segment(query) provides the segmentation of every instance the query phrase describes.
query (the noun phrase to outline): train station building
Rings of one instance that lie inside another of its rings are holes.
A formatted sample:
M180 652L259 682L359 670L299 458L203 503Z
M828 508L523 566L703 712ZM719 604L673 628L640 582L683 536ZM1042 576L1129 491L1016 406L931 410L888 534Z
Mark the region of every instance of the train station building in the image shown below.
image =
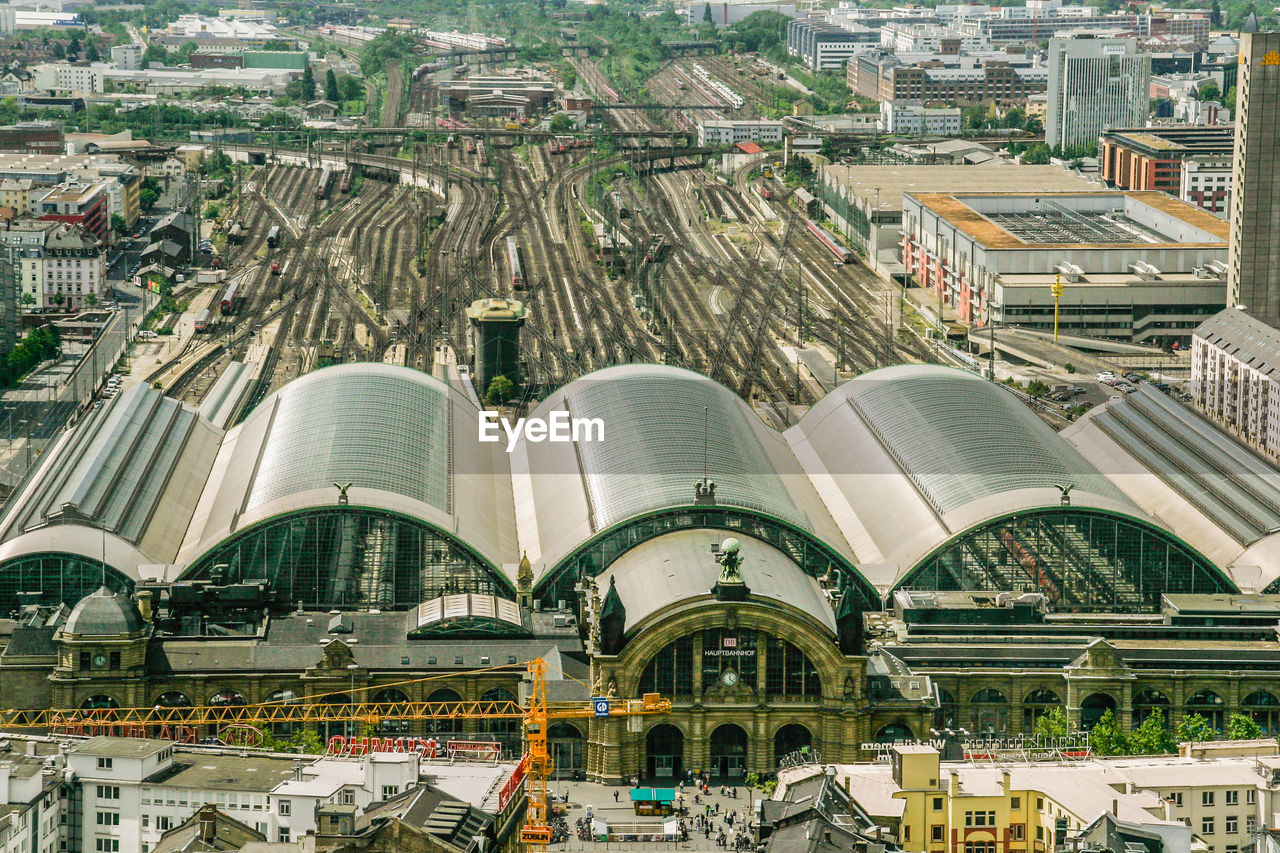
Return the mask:
M693 372L655 364L615 367L584 376L548 396L522 423L554 423L559 413L603 423L603 434L574 442L550 441L531 428L508 440L480 441L482 415L462 384L388 364L348 364L317 370L278 389L229 430L143 385L130 389L61 437L0 515L0 613L0 672L10 707L96 708L242 704L320 695L330 702L523 698L522 661L545 658L552 701L660 693L674 701L668 716L558 723L548 734L559 771L612 782L636 775L663 781L697 770L728 781L771 771L796 751L844 762L865 758L878 741L926 736L930 728L977 714L974 732L1025 731L1051 689L1070 713L1086 722L1083 683L1104 673L1116 706L1144 687L1142 644L1200 642L1169 613L1168 595L1213 599L1263 590L1280 568L1243 569L1205 555L1213 531L1178 528L998 386L959 370L918 364L886 368L843 384L784 433L769 427L733 391ZM1220 680L1245 658L1225 653L1209 665L1189 652L1159 675L1172 717L1196 706L1196 677ZM381 722L387 733L520 743L518 723ZM989 653L1046 626L1073 636L1045 659ZM989 623L966 653L991 661L974 669L926 638L984 619ZM1221 634L1222 649L1254 648L1260 679L1280 648L1257 624L1243 635ZM1219 699L1232 711L1262 689L1251 675ZM929 613L920 602L946 594L973 596ZM1277 621L1274 606L1256 595L1264 623Z

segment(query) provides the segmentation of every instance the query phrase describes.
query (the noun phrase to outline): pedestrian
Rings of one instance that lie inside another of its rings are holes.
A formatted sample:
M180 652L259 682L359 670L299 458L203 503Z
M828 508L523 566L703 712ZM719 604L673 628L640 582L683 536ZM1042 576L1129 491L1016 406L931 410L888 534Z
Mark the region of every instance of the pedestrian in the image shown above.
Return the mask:
M737 799L738 797L738 792L736 787L735 787L731 789L732 793L731 794L732 798Z
M620 795L618 790L614 789L616 790L612 793L614 794L615 803L619 802Z
M716 802L714 806L715 812L718 816L720 806L718 802Z

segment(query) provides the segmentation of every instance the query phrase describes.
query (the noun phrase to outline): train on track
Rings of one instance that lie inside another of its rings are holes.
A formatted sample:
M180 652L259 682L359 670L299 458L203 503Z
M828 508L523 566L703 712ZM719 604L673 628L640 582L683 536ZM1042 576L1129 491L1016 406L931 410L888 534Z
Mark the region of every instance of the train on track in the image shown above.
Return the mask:
M629 218L631 214L630 210L618 191L611 191L608 196L609 202L612 206L618 218Z
M315 187L314 195L317 200L325 199L328 195L332 186L334 174L334 168L330 165L325 165L322 170Z
M476 143L477 164L482 167L489 165L489 158L483 141Z
M655 262L661 260L666 254L670 247L670 244L665 234L658 233L651 235L646 252L645 260L649 262Z
M268 232L267 239L267 244L269 248L277 248L280 244L280 227L277 225L273 225Z
M345 194L350 192L356 169L358 168L358 164L351 163L344 169L339 185L339 192Z
M202 333L208 331L213 321L213 313L211 308L206 308L198 315L195 321L194 330L197 333Z
M273 275L279 275L283 272L279 261L272 261L270 268L270 273Z
M245 235L245 228L243 222L239 221L235 221L227 228L227 239L228 243L237 244L243 242Z
M220 310L222 315L229 316L235 313L240 299L239 291L240 281L236 280L231 282L224 293L220 302Z
M476 143L474 139L468 138L466 142L465 147L466 153L472 154L476 153Z
M511 271L511 282L514 290L525 290L527 285L523 267L520 248L513 236L508 236L506 242L507 255Z
M854 259L854 253L843 245L824 228L812 219L806 221L808 229L813 234L843 263L851 263Z

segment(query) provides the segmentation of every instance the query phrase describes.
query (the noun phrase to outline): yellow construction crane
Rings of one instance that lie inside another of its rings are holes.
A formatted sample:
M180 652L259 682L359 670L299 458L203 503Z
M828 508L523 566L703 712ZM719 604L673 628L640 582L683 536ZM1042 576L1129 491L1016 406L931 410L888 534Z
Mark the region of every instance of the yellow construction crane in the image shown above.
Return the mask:
M649 692L637 701L595 697L587 708L578 703L548 703L546 688L546 662L539 658L520 664L530 675L531 689L527 706L510 700L438 702L415 701L386 703L360 702L336 703L331 700L342 692L311 695L294 699L245 705L89 709L11 709L0 711L0 729L35 729L54 730L116 728L144 733L206 725L229 726L257 726L318 723L360 723L374 727L388 720L522 720L527 748L528 813L520 835L522 843L544 845L551 843L553 833L548 818L547 782L555 767L546 743L549 721L565 719L606 718L670 713L671 701ZM357 688L357 692L512 669L512 665Z

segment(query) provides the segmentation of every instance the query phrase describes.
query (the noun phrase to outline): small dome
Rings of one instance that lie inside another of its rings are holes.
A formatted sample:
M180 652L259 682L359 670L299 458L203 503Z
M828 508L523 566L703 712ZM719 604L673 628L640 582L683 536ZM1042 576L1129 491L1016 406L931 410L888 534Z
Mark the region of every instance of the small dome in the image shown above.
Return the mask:
M129 635L140 631L145 627L145 623L137 607L130 597L124 594L118 594L103 586L76 604L63 628L64 633L78 635L107 636Z

